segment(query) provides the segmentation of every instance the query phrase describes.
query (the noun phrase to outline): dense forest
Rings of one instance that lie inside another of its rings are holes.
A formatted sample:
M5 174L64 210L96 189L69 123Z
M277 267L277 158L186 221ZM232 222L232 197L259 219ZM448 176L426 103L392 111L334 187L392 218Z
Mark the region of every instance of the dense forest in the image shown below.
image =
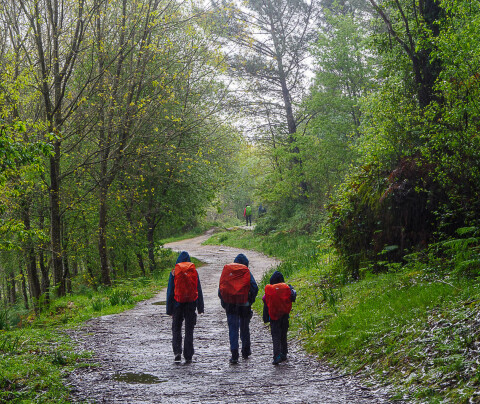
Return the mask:
M480 3L472 0L270 0L191 2L172 0L0 0L0 122L0 299L4 312L12 307L40 314L54 299L74 292L74 285L109 287L116 279L155 274L164 238L242 216L245 203L253 204L257 235L283 232L320 240L338 257L337 272L348 282L395 271L415 259L447 279L454 277L474 280L479 276L480 182L480 74ZM259 219L255 212L261 203L267 212Z

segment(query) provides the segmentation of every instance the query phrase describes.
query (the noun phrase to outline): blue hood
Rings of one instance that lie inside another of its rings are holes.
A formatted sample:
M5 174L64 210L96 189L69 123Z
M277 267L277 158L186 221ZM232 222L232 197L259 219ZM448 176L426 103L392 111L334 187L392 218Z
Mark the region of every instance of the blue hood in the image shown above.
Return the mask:
M272 275L270 279L270 284L273 284L284 283L284 277L282 273L278 271L275 271Z
M234 263L239 263L244 265L248 267L249 264L249 260L247 258L244 254L238 254L234 261Z
M191 262L190 257L187 251L182 251L179 255L176 261L176 264L183 262Z

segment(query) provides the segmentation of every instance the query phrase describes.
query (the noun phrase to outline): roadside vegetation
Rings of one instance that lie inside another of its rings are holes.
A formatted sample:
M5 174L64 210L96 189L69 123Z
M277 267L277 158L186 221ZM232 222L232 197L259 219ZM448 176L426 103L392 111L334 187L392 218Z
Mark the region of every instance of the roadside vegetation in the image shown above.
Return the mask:
M80 277L74 279L73 292L63 297L55 298L37 315L20 306L4 307L0 310L0 402L49 402L54 403L69 402L69 390L64 378L76 367L95 366L91 361L89 352L79 352L74 343L65 331L78 326L90 318L122 312L133 307L138 302L152 297L167 284L169 271L174 266L177 254L165 248L158 256L159 269L145 278L139 275L129 278L119 276L113 280L113 285L109 287L94 284L92 279ZM196 265L200 265L199 261L195 261Z
M465 244L460 241L433 246L421 255L409 257L409 262L402 266L393 266L388 272L375 274L366 267L361 280L353 281L332 248L314 237L285 232L274 232L267 236L251 231L238 230L219 233L208 239L208 243L255 249L283 260L278 268L286 277L286 281L294 285L298 294L297 302L293 306L291 318L291 336L301 341L306 349L346 373L358 374L368 382L387 385L393 398L419 402L440 402L465 403L479 399L480 376L477 365L480 336L479 322L480 288L477 281L464 273L451 274L452 265L463 266L475 259L475 249L465 249ZM268 272L262 281L261 291L270 277ZM439 249L445 252L444 258L438 259ZM261 304L257 298L256 309L261 311Z

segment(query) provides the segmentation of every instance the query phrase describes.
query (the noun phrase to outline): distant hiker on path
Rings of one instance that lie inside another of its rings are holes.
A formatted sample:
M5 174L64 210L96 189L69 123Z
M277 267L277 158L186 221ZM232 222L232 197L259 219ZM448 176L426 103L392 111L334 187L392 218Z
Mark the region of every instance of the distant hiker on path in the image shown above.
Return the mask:
M270 322L271 333L273 345L273 364L277 365L281 362L287 359L288 350L287 343L287 333L289 326L289 314L292 308L292 304L296 299L296 291L291 285L287 285L284 280L283 274L279 271L275 271L270 278L270 284L266 285L265 290L265 294L262 299L264 303L263 316L264 323Z
M252 209L250 205L248 204L246 204L246 206L244 210L244 216L246 220L246 226L250 225L251 227L252 221L251 223L252 213Z
M175 267L170 274L167 291L166 308L166 313L172 316L172 344L175 362L181 362L182 346L182 324L185 319L185 334L183 350L183 355L186 363L190 363L194 354L193 339L193 334L196 323L197 315L195 312L196 309L200 315L204 312L204 300L199 277L195 265L191 262L188 252L182 251L178 256Z
M226 310L229 333L229 337L231 353L230 363L234 364L238 363L239 355L239 331L242 344L242 358L247 359L251 354L251 346L249 325L253 314L251 307L258 293L258 286L253 276L248 267L249 263L247 257L243 254L238 254L233 263L225 265L221 274L218 295L221 301L222 307Z

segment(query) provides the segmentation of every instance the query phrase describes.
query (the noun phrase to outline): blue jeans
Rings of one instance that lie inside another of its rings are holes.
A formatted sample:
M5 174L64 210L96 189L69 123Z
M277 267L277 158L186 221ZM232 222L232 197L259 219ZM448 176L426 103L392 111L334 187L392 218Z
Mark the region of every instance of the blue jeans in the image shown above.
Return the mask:
M242 316L238 314L227 314L227 319L229 331L230 350L239 350L239 332L242 343L242 353L249 353L250 349L250 334L249 325L252 315L251 311L248 316Z

